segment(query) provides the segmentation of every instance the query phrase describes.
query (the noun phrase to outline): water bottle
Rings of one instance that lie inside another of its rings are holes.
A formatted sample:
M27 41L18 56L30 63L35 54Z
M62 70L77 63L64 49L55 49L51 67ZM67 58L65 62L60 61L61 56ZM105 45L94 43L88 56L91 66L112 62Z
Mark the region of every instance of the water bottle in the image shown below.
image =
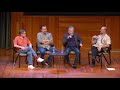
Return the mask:
M53 53L55 53L55 47L53 47Z
M64 48L62 46L61 51L61 53L64 53Z

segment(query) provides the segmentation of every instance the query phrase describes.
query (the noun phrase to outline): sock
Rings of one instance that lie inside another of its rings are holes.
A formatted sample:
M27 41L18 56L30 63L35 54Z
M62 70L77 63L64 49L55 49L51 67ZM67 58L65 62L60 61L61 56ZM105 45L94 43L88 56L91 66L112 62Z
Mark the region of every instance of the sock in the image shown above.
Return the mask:
M35 58L37 61L38 57L38 56L36 56Z

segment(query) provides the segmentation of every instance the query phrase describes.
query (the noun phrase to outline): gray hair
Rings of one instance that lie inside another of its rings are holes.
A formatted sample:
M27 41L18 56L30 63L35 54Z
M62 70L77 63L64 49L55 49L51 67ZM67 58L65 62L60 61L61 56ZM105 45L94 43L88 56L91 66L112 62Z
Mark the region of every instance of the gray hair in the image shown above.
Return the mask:
M69 26L68 29L69 30L73 30L76 29L72 26Z

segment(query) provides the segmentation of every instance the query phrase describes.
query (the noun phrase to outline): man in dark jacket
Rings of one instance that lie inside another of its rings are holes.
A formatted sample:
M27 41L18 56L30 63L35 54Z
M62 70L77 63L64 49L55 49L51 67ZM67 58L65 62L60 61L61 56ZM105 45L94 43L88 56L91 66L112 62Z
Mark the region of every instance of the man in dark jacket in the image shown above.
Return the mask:
M63 44L65 48L65 52L67 53L67 56L65 56L65 60L67 60L67 63L70 64L69 57L69 53L72 51L74 51L76 56L75 55L74 65L73 63L73 68L76 68L77 63L79 59L80 49L80 47L84 46L82 44L82 40L79 36L79 35L74 33L74 27L73 26L69 26L68 29L68 33L66 34L64 34L63 40Z

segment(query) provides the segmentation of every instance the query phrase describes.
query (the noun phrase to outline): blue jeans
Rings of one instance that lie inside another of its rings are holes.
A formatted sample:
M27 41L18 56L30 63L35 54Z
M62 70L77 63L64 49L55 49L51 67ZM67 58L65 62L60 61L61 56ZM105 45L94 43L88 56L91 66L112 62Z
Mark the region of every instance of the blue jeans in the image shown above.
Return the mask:
M65 52L68 54L65 56L65 60L67 60L67 62L71 62L69 60L69 53L72 51L76 52L75 53L75 57L74 64L76 65L79 59L80 51L77 47L70 47L66 48Z
M47 49L42 47L38 47L38 49L40 53L40 56L43 60L46 52L47 51L53 52L51 51L53 51L53 47L49 47L51 48L48 50ZM52 61L52 57L53 56L49 55L48 60L45 62L50 63Z
M32 48L33 47L26 47L25 50L20 49L19 52L21 53L25 53L26 52L28 56L27 60L29 65L32 65L33 63L33 57L31 56L37 57L37 55Z

